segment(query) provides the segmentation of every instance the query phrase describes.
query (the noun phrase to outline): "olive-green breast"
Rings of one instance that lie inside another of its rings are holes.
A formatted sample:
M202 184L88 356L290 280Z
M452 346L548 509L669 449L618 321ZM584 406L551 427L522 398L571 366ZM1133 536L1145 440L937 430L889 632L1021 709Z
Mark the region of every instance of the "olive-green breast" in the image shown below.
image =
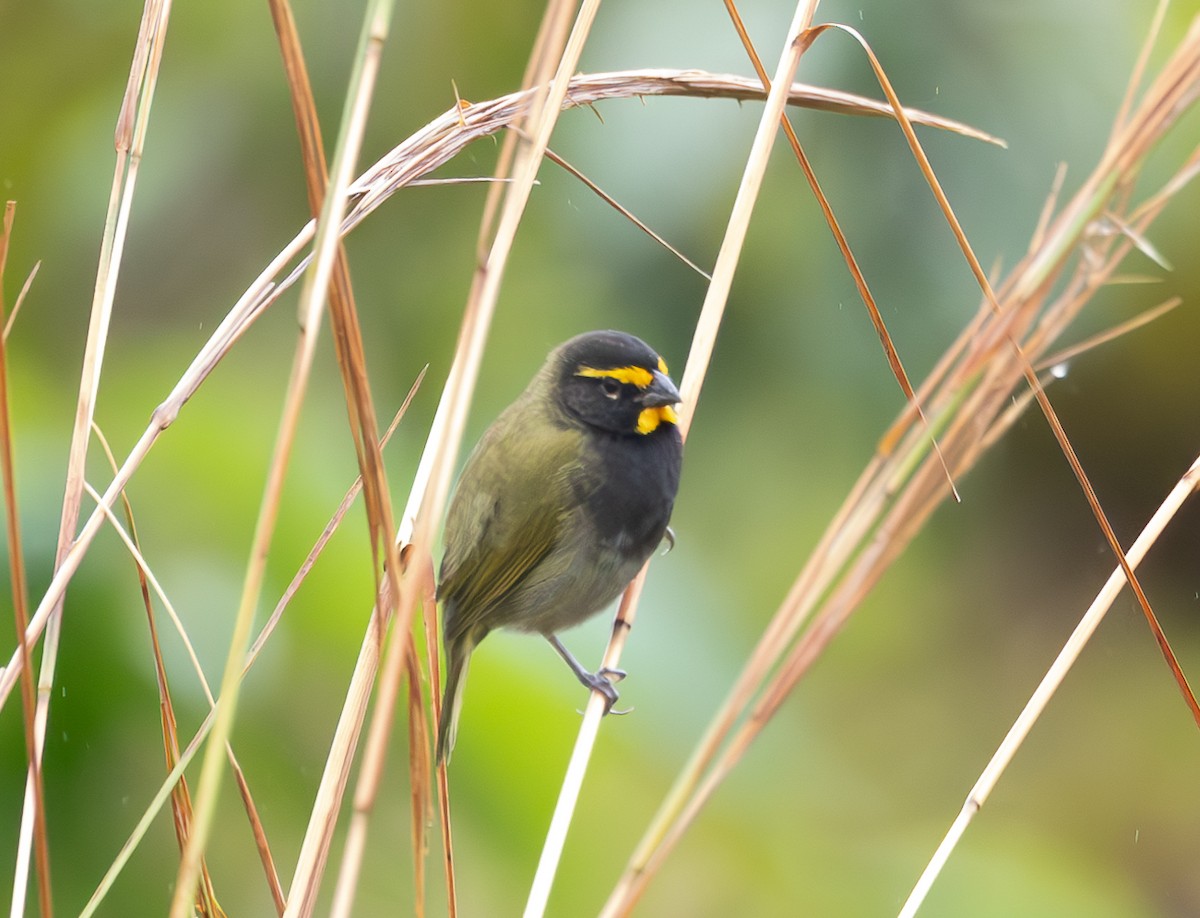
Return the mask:
M506 625L505 606L515 590L560 541L565 516L572 499L571 476L577 471L582 431L559 428L540 416L539 405L526 393L491 425L468 459L447 516L445 552L441 569L439 596L445 603L445 632L447 641L483 622L488 630Z

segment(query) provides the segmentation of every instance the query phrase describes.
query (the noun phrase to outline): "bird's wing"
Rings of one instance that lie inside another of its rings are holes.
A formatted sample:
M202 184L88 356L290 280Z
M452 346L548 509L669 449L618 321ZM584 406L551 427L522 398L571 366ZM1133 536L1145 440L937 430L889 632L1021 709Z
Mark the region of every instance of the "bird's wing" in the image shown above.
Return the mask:
M489 429L466 464L446 522L446 543L438 593L446 605L445 638L449 642L489 620L490 614L550 552L558 541L565 519L564 508L572 504L570 477L578 456L578 436L572 432L555 429L528 436L507 435Z

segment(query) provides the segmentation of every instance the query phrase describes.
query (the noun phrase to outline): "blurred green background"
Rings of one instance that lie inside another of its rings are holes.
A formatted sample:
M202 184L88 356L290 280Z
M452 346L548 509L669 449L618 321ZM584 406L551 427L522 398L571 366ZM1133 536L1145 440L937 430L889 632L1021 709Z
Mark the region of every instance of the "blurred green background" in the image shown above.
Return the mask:
M702 815L641 903L644 915L893 915L1019 709L1113 563L1041 416L1031 414L959 485L964 503L943 508L866 603ZM903 402L844 267L797 168L781 145L768 175L690 440L675 521L679 547L655 564L626 656L623 698L637 713L605 723L551 902L552 915L594 915L651 815L818 537ZM1179 916L1200 914L1200 738L1129 596L1120 600L951 861L922 914L933 916ZM294 127L266 4L219 1L175 5L118 294L96 418L122 457L226 309L307 218ZM34 598L49 579L83 345L113 160L112 135L141 11L135 3L0 3L0 186L19 206L4 292L9 305L35 260L43 265L9 345L22 523ZM925 130L927 150L984 265L1021 257L1060 161L1072 192L1097 160L1152 13L1151 3L917 1L909 3L823 3L819 18L852 24L870 40L904 100L1006 137L1008 151ZM64 915L82 907L163 775L156 693L134 567L113 534L100 535L70 591L45 764L56 903ZM188 626L210 680L219 679L295 338L293 291L241 342L163 438L129 488L146 554ZM1196 231L1200 192L1183 192L1149 234L1173 273L1135 253L1126 270L1160 276L1161 284L1110 288L1086 312L1071 341L1179 294L1182 309L1077 361L1050 394L1121 537L1132 539L1200 446ZM681 375L705 283L554 166L543 167L507 275L467 434L469 442L522 387L552 345L584 329L615 326L647 338ZM523 903L585 698L542 641L497 634L476 654L452 770L461 908L469 916L517 914ZM361 509L353 511L248 681L234 738L287 884L370 604L370 567ZM430 373L388 455L395 500L402 506L450 358L471 275L482 185L406 189L352 234L348 246L377 405L389 417L423 365ZM801 111L792 117L871 283L911 376L919 380L974 312L979 294L894 125ZM564 114L551 145L700 264L711 266L760 110L755 103L649 98ZM483 100L517 88L542 7L521 2L399 5L363 156L366 165L462 97ZM263 604L272 606L356 473L338 374L326 339L293 464ZM750 73L720 4L669 2L603 6L582 69L682 67ZM406 757L400 729L373 824L356 915L411 911ZM1193 682L1200 660L1196 508L1180 515L1143 569L1147 591ZM357 35L359 5L301 0L295 9L330 144ZM220 898L232 916L272 913L249 833L228 782L209 858ZM164 815L117 884L101 914L165 914L177 853ZM18 695L0 715L0 888L10 888L25 771ZM827 34L804 60L799 79L876 95L870 71L850 38ZM779 0L762 0L742 10L770 70L793 9ZM183 730L203 717L204 700L173 635L165 640ZM1145 188L1156 188L1197 142L1194 111L1148 165ZM438 174L489 175L497 144L483 140ZM609 626L599 620L566 637L584 661L598 660ZM1180 3L1168 17L1164 47L1181 38L1191 12ZM101 487L110 474L94 452L89 479ZM437 872L430 881L433 914L443 907Z

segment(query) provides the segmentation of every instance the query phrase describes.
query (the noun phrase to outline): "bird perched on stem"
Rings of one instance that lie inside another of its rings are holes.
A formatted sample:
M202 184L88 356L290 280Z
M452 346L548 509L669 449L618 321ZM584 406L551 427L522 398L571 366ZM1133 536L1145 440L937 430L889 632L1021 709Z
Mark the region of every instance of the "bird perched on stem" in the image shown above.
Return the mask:
M569 652L556 635L601 611L623 591L668 531L680 473L683 446L674 408L681 398L660 356L639 338L615 330L582 334L555 348L526 389L485 432L466 463L448 510L438 594L443 604L443 641L448 665L438 730L437 761L447 760L452 749L470 654L492 629L503 628L542 634L565 660L581 683L607 697L606 714L619 696L612 682L625 674L615 671L588 672Z

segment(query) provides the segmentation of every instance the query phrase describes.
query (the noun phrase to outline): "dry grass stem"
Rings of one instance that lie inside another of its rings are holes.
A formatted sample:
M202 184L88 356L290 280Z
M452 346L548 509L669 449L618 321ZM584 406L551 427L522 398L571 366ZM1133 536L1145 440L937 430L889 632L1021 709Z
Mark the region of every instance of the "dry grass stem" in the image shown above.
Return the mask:
M310 229L297 236L264 270L256 281L225 317L166 398L155 411L148 426L125 458L118 473L106 488L97 508L93 510L64 555L31 618L25 637L32 643L37 640L47 626L54 608L59 602L105 519L105 511L114 507L119 496L163 432L173 423L182 407L218 364L228 350L250 326L268 302L275 287L272 281L312 238ZM19 654L14 654L9 663L0 673L0 708L2 708L22 669ZM48 655L43 651L43 666Z
M562 61L570 32L572 5L568 0L548 0L521 83L521 91L528 92L535 87L546 87ZM446 762L436 769L436 781L442 837L444 874L447 893L447 911L450 918L457 915L457 887L450 808L449 785ZM498 182L489 188L481 218L476 241L476 266L469 303L473 303L482 286L490 248L494 240L505 191ZM505 134L493 172L495 179L506 180L513 174L518 142L530 143L528 128L536 113L545 107L545 89L533 93L534 104L529 111L511 122L513 129ZM435 591L426 596L423 604L434 718L440 720L442 696L439 653L439 632ZM455 92L460 112L465 108ZM460 333L460 342L470 336ZM465 128L465 120L460 120L460 125Z
M90 918L95 914L140 842L148 832L153 821L170 798L174 788L182 778L184 772L209 734L214 720L214 712L210 711L198 729L194 738L179 754L178 761L166 778L133 829L129 838L123 846L80 913L80 918Z
M815 12L816 1L798 4L749 156L708 287L681 384L683 402L679 420L681 433L686 438L707 370L728 295L779 122L788 100L794 74L806 45L800 39ZM562 787L525 910L526 918L543 915L582 782L603 714L603 701L595 694L590 698ZM604 666L615 669L632 625L646 572L644 567L623 598L604 659Z
M935 371L938 384L919 387L918 398L927 405L951 472L960 477L974 464L995 432L992 420L1002 416L1022 379L1044 400L1028 360L1039 360L1097 290L1104 286L1132 245L1129 233L1093 235L1094 218L1108 208L1143 234L1166 200L1160 192L1135 209L1126 194L1148 152L1166 133L1200 86L1197 28L1193 27L1105 154L1095 173L1055 218L1038 227L1043 243L1030 251L991 297L984 277L985 303ZM652 822L606 906L605 915L626 914L679 838L755 737L863 598L948 492L939 464L929 453L927 436L912 424L913 410L906 409L889 439L897 444L871 461L772 620L738 680ZM815 618L803 633L800 626L815 612ZM1049 294L1056 280L1061 289L1052 299ZM1167 187L1181 188L1177 175ZM1179 173L1191 171L1191 158Z
M51 616L101 526L121 493L161 434L176 418L180 409L259 314L272 287L270 278L277 276L310 238L311 234L302 233L268 265L251 291L241 298L218 327L163 403L155 411L150 424L127 456L120 469L57 567L53 577L32 617L26 633L28 640L33 641L46 629L53 631L56 620ZM211 720L207 720L193 741L135 829L132 836L104 877L84 913L89 914L96 908L149 825L150 818L164 802L182 771L211 726ZM0 672L0 708L23 670L19 654L15 654L7 667ZM43 656L43 672L47 669L54 643L48 641ZM43 678L41 693L48 695L50 683Z
M151 592L152 587L161 597L188 650L211 708L212 697L188 636L142 554L131 503L124 491L120 496L127 528L122 531L114 515L108 515L133 557L141 596L146 615L159 702L164 755L168 772L174 768L179 759L178 726L165 665L162 655ZM192 806L187 780L183 777L174 788L171 797L173 822L180 851L184 849L190 829ZM202 861L200 880L196 898L196 911L203 918L224 914L217 901L207 864ZM116 459L102 430L93 423L92 430L114 473L118 470ZM85 488L93 499L98 495L86 481Z
M130 505L122 493L122 500L128 524L124 527L111 510L105 509L107 521L125 545L135 563L148 618L163 725L164 748L169 775L161 790L169 795L181 851L187 839L192 811L189 791L183 776L178 741L177 726L169 691L165 666L161 654L150 594L150 589L159 597L179 633L198 677L199 684L210 706L210 717L215 703L209 686L200 667L193 647L171 602L144 556L138 543ZM244 802L272 895L278 902L282 900L268 843L248 786L231 745L226 745L226 751ZM207 868L201 863L201 877L196 906L201 915L224 915L217 903ZM100 431L96 429L97 438L112 460L112 455ZM85 490L97 502L100 495L85 481ZM119 873L124 861L120 857L113 867L112 880ZM207 732L206 726L193 741L193 751ZM152 817L157 814L158 806L153 804L144 816Z
M326 763L287 899L297 908L314 897L327 856L328 847L344 790L375 673L380 645L379 635L383 627L378 606L373 611ZM362 481L361 476L349 490L279 601L249 653L246 665L248 669L278 622L283 612L358 494ZM381 441L381 446L386 443L404 415L425 375L423 368Z
M527 129L532 111L513 120L510 125L513 129L504 135L493 172L496 182L489 187L481 217L476 242L476 265L469 302L474 302L482 284L490 246L493 242L505 190L502 183L510 180L519 141L531 143ZM521 92L528 92L534 87L546 87L562 58L570 30L572 5L564 0L548 0L521 82ZM442 856L447 897L447 910L451 918L457 914L457 889L447 768L444 762L436 770L436 787L441 830ZM426 656L431 682L432 714L435 721L440 720L442 696L436 592L425 597L423 605L426 639ZM437 452L428 448L422 458L422 468L428 476ZM463 101L454 87L460 127L467 129L461 114L470 104ZM544 90L533 95L538 107L544 106ZM460 332L460 343L469 336Z
M460 439L467 404L466 400L473 382L463 386L463 376L472 377L477 371L483 345L480 337L474 355L463 356L463 342L479 337L471 330L486 330L486 322L479 328L480 309L469 304L459 347L403 515L400 540L412 535L412 544L406 558L406 577L402 583L396 615L404 623L412 616L413 605L420 591L409 572L432 570L429 546L448 491L450 468ZM360 677L378 665L378 651L365 648L355 669L348 704L359 697L359 702L342 714L336 736L340 737L342 756L353 754L359 727L347 722L347 713L360 720L365 712L366 686ZM318 795L330 831L348 776L349 760L327 764ZM398 690L398 660L401 659L394 645L390 658L395 669L391 674L385 673L384 690L391 696L392 701L378 707L373 725L374 749L380 750L391 729L391 713L379 714L379 707L390 707ZM302 859L293 882L293 893L300 882L309 898L316 890L320 866L324 863L324 853L320 854L320 862L307 863ZM364 778L360 779L359 804L371 799L380 768L364 768ZM362 847L353 841L343 859L346 871L356 871L354 863ZM348 904L353 885L348 878L340 887L347 892L338 893L338 901ZM448 405L458 401L461 417L448 422ZM302 914L301 906L295 906L296 896L289 900L289 910ZM476 304L475 296L486 284L476 284L471 304ZM406 625L401 624L392 630L392 643L396 642L396 631ZM451 902L453 902L452 875L448 876ZM521 193L527 197L534 175ZM490 317L495 293L484 314ZM311 847L309 834L305 841L306 850ZM360 827L365 828L365 822L356 817ZM446 827L443 838L448 841L449 831ZM443 793L443 810L447 809ZM438 783L444 786L444 775Z
M786 115L781 115L781 124L797 161L801 168L846 264L881 344L893 375L905 396L925 427L929 428L929 423L917 397L870 288L829 201L823 191L815 172ZM764 88L769 85L767 75L733 0L725 0L725 6L739 37ZM955 501L959 499L949 472L936 441L931 434L931 445L943 465ZM805 41L810 44L819 33L814 31Z
M1040 371L1047 370L1064 365L1073 359L1096 348L1119 338L1162 317L1183 303L1181 297L1174 297L1154 307L1144 311L1113 327L1089 337L1078 343L1055 352L1039 360L1035 368Z
M61 567L72 544L82 499L84 466L118 275L129 222L129 216L158 74L170 4L149 0L143 12L126 92L118 119L115 140L117 155L94 292L76 412L69 455L55 561L56 568ZM38 740L32 751L36 761L31 762L31 780L39 773L61 632L62 596L46 609L47 624L38 681L39 689L35 729ZM14 885L14 895L25 882L24 874L28 871L29 818L31 798L28 794L18 841L18 877ZM37 627L35 636L25 635L21 645L35 641L42 628ZM47 916L51 907L47 893L41 907ZM20 659L22 671L29 662L27 656ZM23 910L23 901L18 905L14 898L14 909ZM0 691L0 707L6 691Z
M209 713L159 789L140 819L133 833L104 877L83 914L91 914L101 901L176 785L186 767L211 728L213 696L200 668L194 649L172 604L146 560L120 522L106 506L103 497L85 483L86 490L99 505L102 513L123 542L172 620L198 677L199 684L210 705ZM361 484L360 478L351 487L287 588L248 652L243 669L243 675L248 672L281 618L283 612L311 569L359 491ZM424 370L416 380L385 434L381 444L385 444L398 425L410 403L424 375ZM282 897L268 876L273 896ZM240 772L235 759L230 759L236 777ZM257 837L261 828L252 821L252 826ZM105 446L104 438L97 432L98 441Z
M14 326L17 316L34 281L41 267L41 261L37 261L31 268L19 292L11 310L9 311L3 327L3 336L6 342Z
M360 195L349 213L348 222L353 227L393 192L454 158L464 147L523 119L538 92L537 88L513 93L485 102L469 103L466 109L455 107L424 126L370 167L350 188L351 194ZM645 69L574 75L563 104L571 108L589 107L601 101L652 96L683 96L761 101L766 96L761 84L752 79L693 70ZM891 106L859 95L796 83L788 94L788 104L836 113L894 118ZM904 109L911 122L1003 146L1005 142L978 129L916 109Z
M815 3L799 5L773 84L766 81L767 101L732 211L725 237L717 257L682 381L683 408L680 417L680 429L685 438L696 406L727 299L775 135L775 125L781 120L803 48L799 37L815 11ZM604 700L595 692L589 700L565 776L525 910L527 918L544 914L565 840L604 711ZM634 620L648 564L633 582L619 607L602 666L617 670L622 650Z
M211 711L215 702L192 643L172 603L143 555L135 526L132 507L125 493L121 497L127 528L123 528L113 513L106 513L109 522L133 558L147 618L162 718L164 749L168 773L175 768L179 759L178 729L155 619L151 589L158 596L180 637ZM268 841L249 787L231 744L227 744L226 750L230 765L236 778L272 897L282 911L282 895ZM181 853L188 837L192 810L191 798L186 779L181 779L171 794L172 811ZM223 916L224 912L217 902L212 881L206 864L202 861L196 907L200 916ZM118 462L99 426L93 425L93 432L115 474ZM100 499L95 489L85 481L86 492L95 500Z
M599 5L599 0L584 0L558 55L552 53L551 43L561 31L554 26L564 21L567 10L547 11L543 33L547 40L538 44L539 67L546 67L557 57L553 80L532 90L535 102L527 117L526 130L532 139L517 148L511 171L515 181L506 187L488 254L478 267L471 290L453 366L437 414L446 417L446 435L438 451L431 476L433 488L430 505L421 507L414 545L421 567L433 565L427 554L449 490L452 461L458 449L485 342L515 236L555 124L561 112ZM486 212L480 235L481 245L488 235L489 216Z
M222 748L227 743L236 713L244 657L249 646L251 625L260 594L287 469L317 345L317 336L340 239L339 230L345 205L344 190L349 183L357 159L391 8L389 0L378 0L368 6L332 166L329 187L317 225L313 263L306 275L300 298L300 333L288 386L282 421L264 490L264 496L229 647L211 739L204 756L197 790L193 830L182 857L171 907L171 918L185 918L214 814L223 771Z
M21 916L25 910L31 845L37 862L39 903L42 915L49 916L53 912L42 756L44 733L38 729L37 717L38 699L33 679L31 647L26 637L29 616L26 571L17 497L8 376L7 338L0 335L0 475L3 485L10 582L18 653L23 663L21 678L22 717L28 771L13 886L12 915ZM3 282L17 205L9 200L5 205L0 235L0 323L6 311L3 294Z
M401 563L392 537L395 530L386 475L379 449L377 428L360 328L350 280L349 265L344 249L339 243L333 262L328 293L336 354L343 379L352 436L360 468L376 582L376 594L381 595L381 575L389 578L390 596L399 595ZM272 13L282 53L301 144L310 209L314 215L320 214L328 188L327 170L315 105L292 12L284 0L272 2ZM369 46L364 45L364 63L376 69L391 9L377 8ZM409 782L415 790L413 824L419 847L425 822L422 796L429 783L414 769ZM418 906L423 897L423 884L418 882ZM420 877L420 863L415 866Z
M1060 211L1061 170L1027 255L993 293L911 128L917 123L993 143L998 139L962 124L901 105L865 41L887 102L792 82L800 58L818 34L834 25L809 28L817 0L799 0L775 75L768 80L730 0L728 5L760 80L680 69L575 74L600 0L585 0L572 27L572 3L549 0L520 91L482 102L462 101L402 142L355 180L351 180L391 11L389 0L369 3L330 176L298 37L287 0L270 0L298 127L313 219L257 277L188 366L100 495L84 477L114 297L170 9L170 0L147 0L117 129L117 161L102 244L69 457L53 578L32 613L27 604L17 521L4 340L0 338L0 446L18 640L11 661L0 673L0 709L20 679L28 755L28 787L17 847L12 913L22 914L35 853L42 915L52 908L40 772L66 589L105 521L119 535L136 563L149 625L168 774L84 909L92 915L169 799L182 851L170 915L223 915L205 866L205 851L226 762L237 780L276 912L296 918L313 914L370 703L374 702L333 896L332 915L352 915L402 691L406 694L415 913L425 913L427 834L437 792L449 913L458 911L446 770L432 771L427 716L439 716L440 692L432 553L506 265L543 158L549 157L710 281L681 382L680 430L688 435L777 129L782 124L874 321L890 365L909 401L808 561L645 836L603 912L627 914L676 842L850 614L954 484L1021 413L1009 403L1023 378L1046 414L1068 456L1072 453L1035 371L1062 363L1171 309L1173 301L1049 357L1051 347L1132 248L1165 265L1146 230L1174 193L1200 170L1199 150L1157 194L1133 202L1131 186L1147 153L1200 91L1197 26L1138 102L1152 42L1141 52L1102 164ZM301 278L300 332L219 691L214 701L182 622L140 550L124 489L184 404L266 308ZM394 520L361 337L342 237L396 192L450 161L470 143L506 130L477 238L480 253L453 360L402 516ZM284 893L251 790L229 743L241 683L360 488L364 493L377 596L346 694L289 889ZM903 130L985 293L980 310L921 387L911 386L858 264L784 113L788 104L839 113L892 118ZM604 101L657 95L766 100L711 277L547 147L560 113ZM326 296L360 475L254 641L250 641L297 424L312 367ZM1196 486L1198 459L1125 559L1077 460L1071 463L1125 571L1116 571L985 771L910 899L913 912L1069 666L1125 579L1130 582L1186 696L1191 692L1132 573L1164 523ZM603 713L602 695L590 696L526 904L525 916L544 915ZM182 751L155 618L154 594L178 631L212 709ZM623 596L602 665L616 668L635 618L645 567ZM193 805L183 774L209 736ZM6 214L0 261L2 280L11 219ZM97 505L78 527L85 492ZM36 688L33 649L44 644Z
M173 423L182 407L261 313L300 277L309 260L304 258L281 280L277 280L313 237L314 224L310 222L265 268L235 304L156 411L147 428L127 456L118 475L106 490L102 502L109 507L137 470L163 431ZM436 119L366 172L350 189L357 199L342 231L348 231L404 184L445 163L470 142L496 132L526 116L537 90L530 90L475 105L463 116L467 127L460 132L458 119L449 115ZM644 95L688 95L742 99L762 98L762 90L752 80L688 71L654 70L575 76L570 82L567 105L574 106ZM27 640L38 641L53 610L101 526L103 515L99 508L93 512L63 554L53 579L31 617ZM887 107L860 97L811 87L793 86L788 103L840 112L887 115ZM991 139L964 126L912 110L907 112L914 121L986 139ZM0 675L0 708L11 691L23 665L16 653ZM411 505L399 521L400 533L410 532L415 514ZM85 363L85 379L97 375L93 363ZM419 502L424 486L411 489ZM121 124L129 123L124 109ZM440 437L440 425L432 432Z
M568 85L568 76L576 68L588 22L585 6L558 65L555 81L540 90L547 103L531 111L530 120L536 125L532 149L522 150L514 168L515 182L505 186L506 193L490 255L478 270L468 303L456 353L410 494L404 520L412 519L412 542L408 549L407 566L397 605L397 620L404 623L422 589L411 573L432 570L430 546L448 494L451 468L460 442L468 407L505 264L540 161ZM403 657L394 645L389 656L397 675L384 674L379 708L387 703L385 691L395 699ZM364 767L356 800L369 799L380 769ZM368 744L380 750L390 727L390 718L376 717ZM331 806L341 797L341 788L323 778L321 792ZM355 832L355 823L364 824L357 814L350 830ZM398 625L392 632L392 645L396 644ZM304 877L310 889L314 884L310 877ZM356 849L348 844L351 858ZM289 899L289 915L294 903ZM349 741L349 729L343 735Z
M917 912L956 845L976 813L980 810L1008 765L1127 582L1122 567L1113 571L1041 681L968 795L962 809L917 882L900 913L900 918L912 918ZM1200 457L1187 471L1160 506L1127 553L1128 562L1135 567L1142 561L1168 524L1200 485Z
M550 149L546 149L546 157L565 170L661 246L675 256L687 266L707 280L711 282L711 275L702 269L643 221L601 188L578 169Z

